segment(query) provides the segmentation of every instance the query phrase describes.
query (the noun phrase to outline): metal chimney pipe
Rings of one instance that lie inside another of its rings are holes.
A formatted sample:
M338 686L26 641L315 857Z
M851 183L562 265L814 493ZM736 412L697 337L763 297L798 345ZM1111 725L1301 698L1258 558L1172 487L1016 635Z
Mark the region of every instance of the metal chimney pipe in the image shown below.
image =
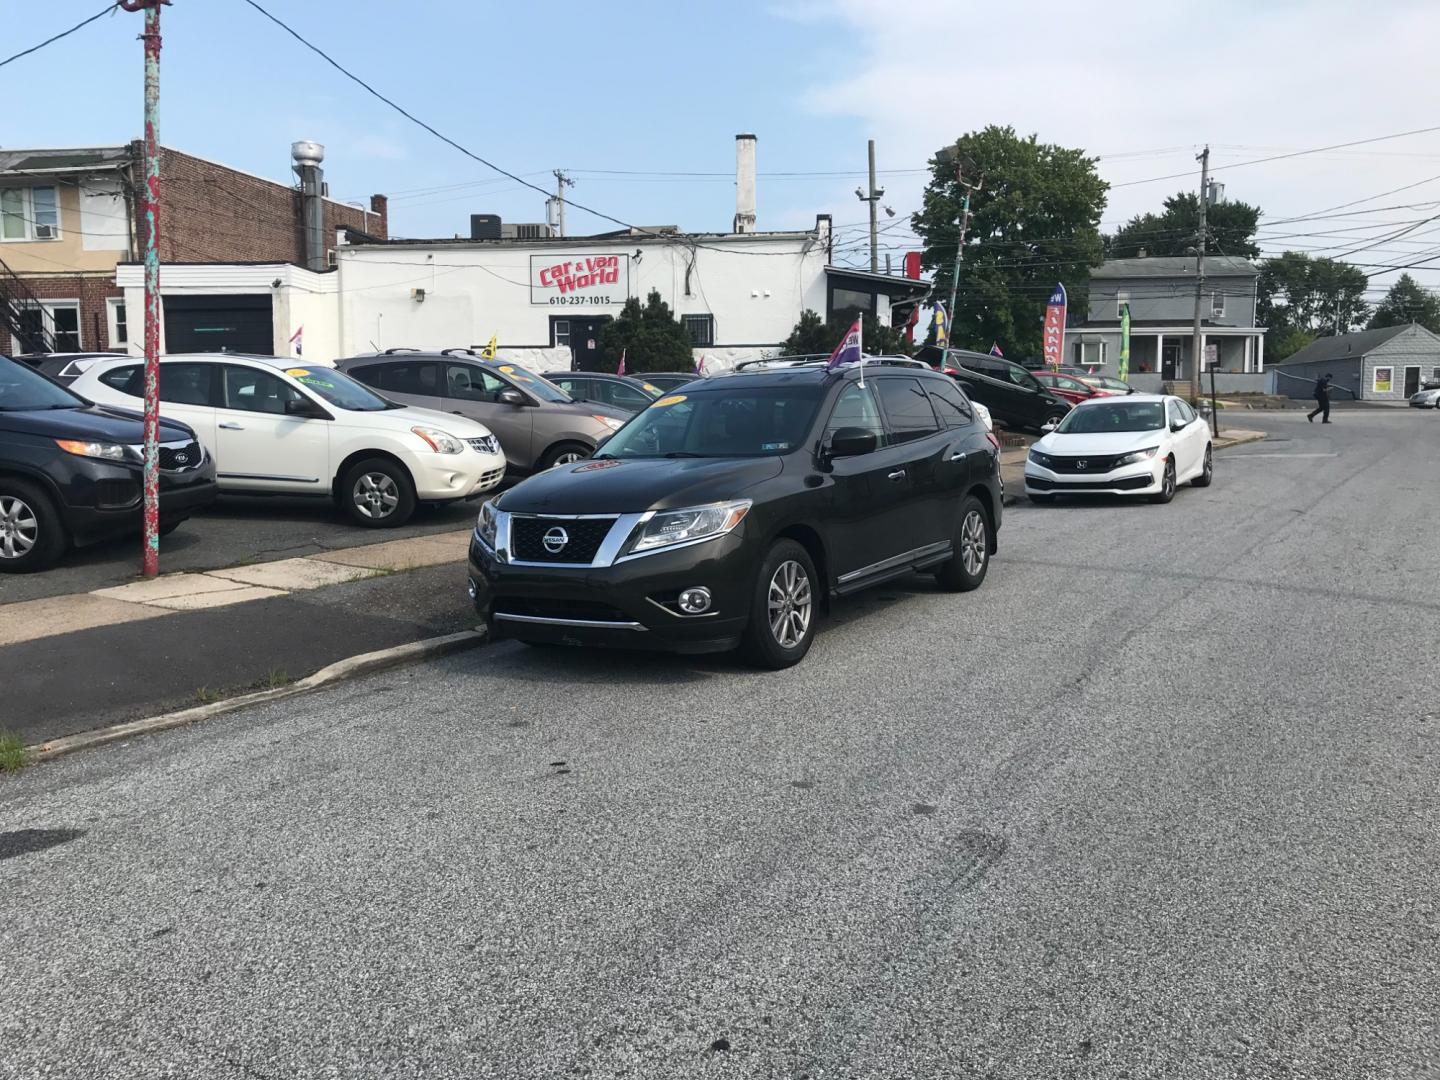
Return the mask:
M756 135L748 133L736 135L736 208L733 231L737 233L750 233L755 231L756 219Z
M323 210L323 172L319 167L324 157L324 147L317 143L303 140L292 143L292 158L301 182L303 230L305 266L311 271L322 272L328 268L328 263Z

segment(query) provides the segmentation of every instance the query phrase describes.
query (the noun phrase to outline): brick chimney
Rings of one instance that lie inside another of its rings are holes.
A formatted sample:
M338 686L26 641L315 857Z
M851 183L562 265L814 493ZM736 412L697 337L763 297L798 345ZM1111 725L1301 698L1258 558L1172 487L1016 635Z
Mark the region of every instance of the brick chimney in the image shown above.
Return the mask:
M388 239L388 197L382 194L372 194L370 201L370 208L372 213L378 216L378 222L372 225L369 231L379 239Z

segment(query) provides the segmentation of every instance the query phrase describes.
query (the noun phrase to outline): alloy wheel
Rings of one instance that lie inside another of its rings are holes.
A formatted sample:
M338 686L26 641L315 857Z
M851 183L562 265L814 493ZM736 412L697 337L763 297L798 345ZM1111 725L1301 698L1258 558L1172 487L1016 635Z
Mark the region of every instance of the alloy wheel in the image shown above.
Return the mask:
M379 520L389 516L394 512L400 501L400 492L398 486L393 478L383 472L369 472L362 475L357 481L352 492L352 499L359 512L364 516L373 520Z
M962 524L960 540L960 555L962 564L967 574L973 576L979 573L988 556L988 546L984 519L979 510L972 509L966 516Z
M1173 461L1167 461L1164 472L1162 483L1162 491L1165 497L1170 497L1174 493L1176 486L1176 473Z
M553 463L552 468L570 464L583 460L585 455L576 451L570 451L558 455Z
M1207 447L1205 457L1203 474L1205 483L1209 484L1213 476L1213 462L1211 449Z
M13 496L0 496L0 558L18 559L26 555L34 548L39 536L39 522L34 510L20 498Z
M769 584L768 593L769 623L774 640L783 648L795 648L802 642L809 628L813 610L812 590L808 574L802 564L788 559L777 567Z

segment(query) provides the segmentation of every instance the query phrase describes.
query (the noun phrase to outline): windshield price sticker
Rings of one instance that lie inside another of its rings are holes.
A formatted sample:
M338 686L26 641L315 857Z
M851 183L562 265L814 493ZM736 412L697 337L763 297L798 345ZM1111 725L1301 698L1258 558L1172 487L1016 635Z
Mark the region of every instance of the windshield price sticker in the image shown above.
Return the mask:
M658 408L671 406L687 400L686 395L672 395L659 399L652 403L651 408Z
M299 379L309 376L312 373L307 369L294 368L290 369L287 369L285 373L289 376Z

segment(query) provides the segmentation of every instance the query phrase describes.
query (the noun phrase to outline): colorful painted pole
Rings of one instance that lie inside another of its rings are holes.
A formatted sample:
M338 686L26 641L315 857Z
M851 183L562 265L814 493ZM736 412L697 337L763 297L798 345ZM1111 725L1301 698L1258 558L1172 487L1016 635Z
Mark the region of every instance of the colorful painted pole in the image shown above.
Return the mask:
M158 119L160 54L161 48L160 7L170 0L119 0L121 7L128 11L144 10L144 129L143 258L145 270L145 329L143 521L142 573L148 579L159 573L159 459L158 454L160 317L159 244L160 210Z

